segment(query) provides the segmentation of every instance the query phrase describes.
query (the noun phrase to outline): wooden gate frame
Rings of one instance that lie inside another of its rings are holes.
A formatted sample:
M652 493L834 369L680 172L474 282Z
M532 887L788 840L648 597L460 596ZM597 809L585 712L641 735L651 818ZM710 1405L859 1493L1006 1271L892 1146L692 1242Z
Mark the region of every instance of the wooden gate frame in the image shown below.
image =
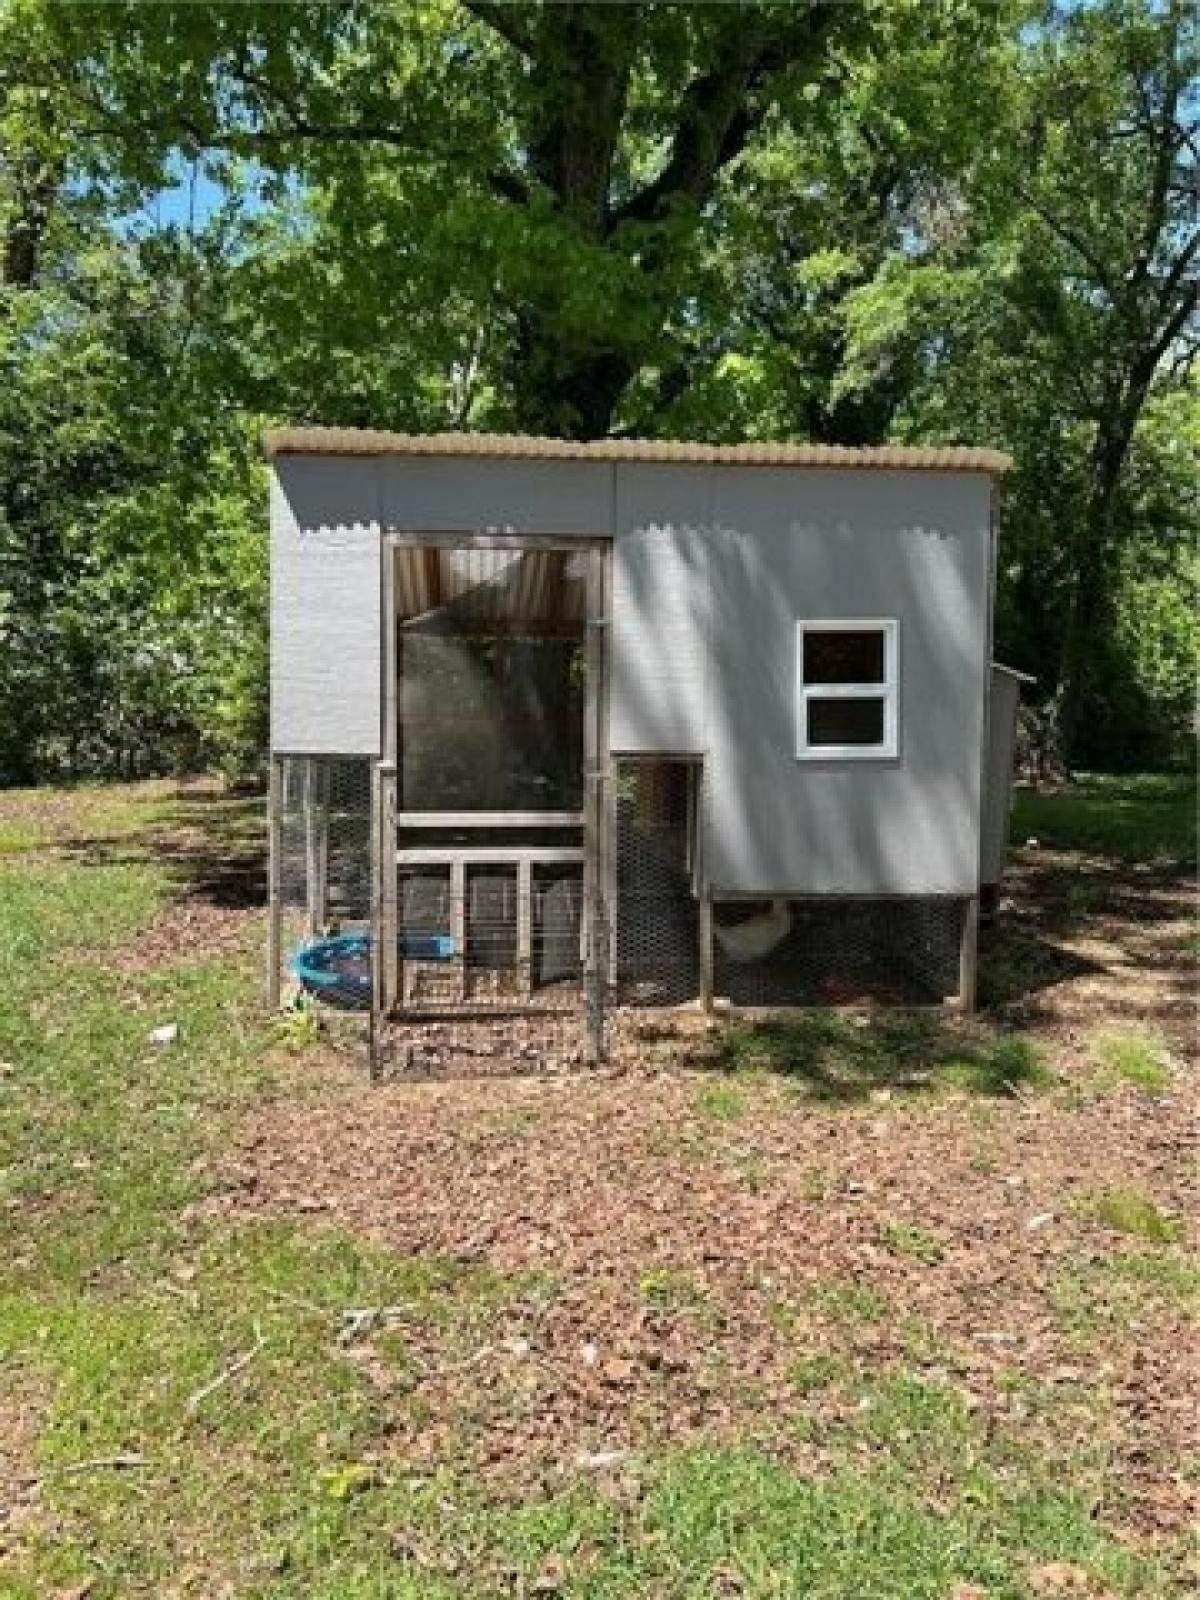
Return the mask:
M400 549L535 550L588 556L584 634L585 685L582 813L513 812L486 814L490 825L534 826L581 823L583 836L583 894L582 936L589 1057L597 1061L603 1054L605 999L615 958L615 795L609 739L612 538L606 534L572 536L460 531L387 531L381 541L381 756L372 769L372 933L375 952L372 1025L395 1012L403 984L399 951L397 831L400 825L434 826L469 814L401 813L397 804L398 704L396 594L396 554ZM520 851L519 881L529 901L535 852ZM529 906L525 903L518 911L519 931L527 948L531 934ZM458 872L460 889L468 850ZM547 860L556 852L546 847Z

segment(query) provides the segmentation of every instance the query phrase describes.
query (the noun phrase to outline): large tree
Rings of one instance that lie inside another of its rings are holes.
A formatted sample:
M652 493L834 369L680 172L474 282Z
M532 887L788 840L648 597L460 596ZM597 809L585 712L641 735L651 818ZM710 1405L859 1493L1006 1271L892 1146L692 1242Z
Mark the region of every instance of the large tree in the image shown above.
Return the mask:
M533 0L529 3L352 0L344 5L88 6L62 8L52 21L63 51L54 73L88 136L125 146L131 172L170 150L243 155L309 185L371 242L408 255L422 230L427 252L418 275L438 260L442 292L478 287L479 316L501 321L500 337L488 329L512 423L532 429L587 437L607 433L630 382L661 353L666 326L688 298L692 262L722 178L774 120L810 116L805 86L820 86L835 42L870 28L874 5L847 6L832 0L762 0L744 5L605 4L597 0Z
M1095 8L1068 10L1056 18L1032 77L1023 126L1005 174L1027 220L1022 297L1028 317L1053 329L1066 371L1071 371L1090 430L1086 490L1075 527L1061 531L1071 541L1074 568L1058 680L1061 733L1068 750L1075 744L1091 689L1097 642L1111 625L1120 549L1119 498L1131 446L1157 377L1166 366L1179 373L1195 358L1200 236L1196 210L1197 104L1197 29L1195 11L1182 0L1155 7L1133 0L1109 0Z
M1187 387L1195 356L1199 233L1196 214L1197 38L1194 13L1178 0L1097 0L1093 5L1050 6L1013 49L1005 93L993 99L993 125L953 190L947 245L935 255L893 250L870 282L852 291L844 313L850 338L839 384L852 392L871 392L882 376L902 378L893 426L901 437L973 437L1013 449L1018 470L1008 489L1001 577L1001 621L1008 646L1037 671L1056 707L1059 737L1069 756L1104 756L1089 733L1120 694L1110 648L1133 543L1148 560L1144 515L1131 492L1130 472L1140 427L1156 396ZM1188 513L1177 478L1175 532L1159 526L1157 541L1178 545Z

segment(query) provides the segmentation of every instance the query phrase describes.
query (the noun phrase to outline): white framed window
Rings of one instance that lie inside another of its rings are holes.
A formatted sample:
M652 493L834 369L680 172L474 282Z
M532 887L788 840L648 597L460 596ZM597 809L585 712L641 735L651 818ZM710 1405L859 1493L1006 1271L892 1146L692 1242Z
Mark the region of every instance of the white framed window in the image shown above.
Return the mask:
M796 755L799 760L848 760L895 757L898 749L898 622L893 619L798 620L796 627Z

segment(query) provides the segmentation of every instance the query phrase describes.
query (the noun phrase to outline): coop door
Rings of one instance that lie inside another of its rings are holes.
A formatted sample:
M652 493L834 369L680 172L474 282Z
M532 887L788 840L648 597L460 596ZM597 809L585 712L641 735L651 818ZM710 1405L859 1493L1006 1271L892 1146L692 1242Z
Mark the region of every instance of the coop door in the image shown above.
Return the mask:
M559 985L581 985L591 948L602 808L591 781L601 746L603 552L593 544L491 539L486 541L396 540L390 583L392 707L389 713L395 832L394 934L399 963L393 1001L405 1007L533 1003Z

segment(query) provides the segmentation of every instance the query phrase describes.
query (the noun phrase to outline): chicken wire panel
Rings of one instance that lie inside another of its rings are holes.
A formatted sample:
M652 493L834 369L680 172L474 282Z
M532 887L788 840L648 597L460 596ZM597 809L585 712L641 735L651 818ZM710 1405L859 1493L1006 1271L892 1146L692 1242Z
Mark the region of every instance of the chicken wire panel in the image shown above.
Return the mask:
M641 759L616 763L616 849L617 867L616 956L617 1004L635 1006L672 1006L695 1000L699 992L699 907L693 884L693 846L697 768L692 762Z
M513 864L471 865L464 868L458 889L450 864L401 868L398 875L397 910L400 1012L405 1015L447 1011L513 1010L553 1012L583 1008L585 978L583 865L562 867L533 862L526 881Z
M280 757L277 787L275 899L278 920L281 991L341 1010L370 1009L374 979L374 958L371 936L372 900L372 763L369 757Z
M940 1003L958 993L960 952L967 901L950 897L914 897L894 900L782 899L760 902L722 902L714 907L714 973L716 994L736 1005L763 1007L867 1003L912 1005Z
M398 893L399 941L398 1004L385 1032L383 1072L398 1076L495 1076L570 1072L590 1065L603 1055L605 1004L599 989L600 949L592 963L585 960L583 869L534 865L526 893L515 869L483 866L466 869L461 893L452 890L450 868L402 871Z

